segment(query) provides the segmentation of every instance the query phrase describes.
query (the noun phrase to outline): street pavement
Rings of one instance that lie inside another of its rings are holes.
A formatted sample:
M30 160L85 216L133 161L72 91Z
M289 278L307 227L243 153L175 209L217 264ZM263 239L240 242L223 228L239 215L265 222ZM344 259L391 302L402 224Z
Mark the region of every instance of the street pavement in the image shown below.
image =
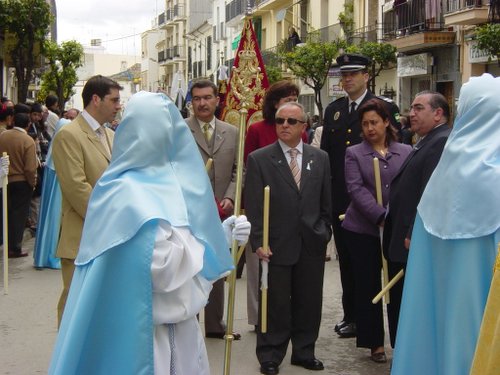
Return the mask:
M5 296L3 281L3 256L0 256L1 263L0 272L2 276L0 282L0 374L17 375L46 374L57 332L56 325L56 307L62 283L59 271L50 269L38 270L34 269L32 255L35 239L30 237L27 230L25 237L25 247L29 249L30 257L9 260L9 293ZM392 352L388 343L388 332L386 327L386 350L389 360L387 364L376 364L369 359L369 349L356 348L355 339L340 339L334 331L334 325L342 317L341 302L341 289L338 262L334 258L326 263L324 289L323 314L320 335L316 345L316 356L324 362L325 370L317 374L354 375L388 375L390 371L390 362ZM259 365L255 355L255 343L256 337L252 326L248 325L246 315L246 274L244 271L242 278L237 280L234 329L242 335L241 340L232 342L230 375L252 375L259 374ZM206 339L207 348L212 375L223 374L225 341L218 339ZM313 372L290 364L291 346L280 368L280 374L287 375L312 374ZM203 328L203 314L200 314L200 321Z

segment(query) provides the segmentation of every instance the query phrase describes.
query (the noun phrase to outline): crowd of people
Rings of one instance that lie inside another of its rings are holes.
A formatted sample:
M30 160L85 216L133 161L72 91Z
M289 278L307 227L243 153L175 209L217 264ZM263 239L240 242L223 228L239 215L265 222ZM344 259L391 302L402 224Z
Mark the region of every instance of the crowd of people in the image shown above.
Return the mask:
M220 103L217 85L207 79L196 80L190 89L192 112L185 120L169 97L162 93L136 93L127 104L118 129L113 121L122 110L119 83L102 76L90 77L82 91L84 110L71 109L60 114L57 97L49 94L44 103L15 104L3 97L0 109L0 152L9 155L0 159L0 178L8 173L9 258L28 256L21 243L26 226L36 234L34 267L61 268L62 291L58 306L59 332L50 367L49 374L103 373L105 368L121 373L209 374L204 338L240 340L239 332L228 332L224 318L224 277L235 268L229 250L234 240L245 247L248 324L255 327L257 360L263 375L276 375L291 343L291 364L312 371L325 369L314 353L322 318L323 282L328 243L333 236L340 267L343 313L333 331L340 339L355 338L357 347L368 349L373 364L387 362L383 301L371 302L384 285L381 274L398 280L386 294L389 342L393 350L392 375L454 375L498 373L499 361L486 349L498 347L498 340L488 332L500 328L497 296L489 294L500 238L499 153L495 138L500 120L500 79L486 74L472 79L461 89L455 122L447 99L435 90L416 94L405 117L392 100L374 95L368 88L370 59L361 55L347 53L336 58L346 95L327 105L322 125L298 103L300 88L289 80L279 81L268 88L263 103L263 120L246 127L242 166L238 166L238 128L215 117ZM247 217L234 212L238 168L244 168L243 206ZM266 268L268 297L273 302L263 317L260 284L262 269ZM270 187L268 232L264 226L264 189ZM196 316L204 308L204 332Z

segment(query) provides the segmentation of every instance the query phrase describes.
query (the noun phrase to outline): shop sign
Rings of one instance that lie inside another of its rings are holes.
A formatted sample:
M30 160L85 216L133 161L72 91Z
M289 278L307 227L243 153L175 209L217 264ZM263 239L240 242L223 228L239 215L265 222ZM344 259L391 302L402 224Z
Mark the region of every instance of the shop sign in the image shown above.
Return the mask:
M401 78L402 77L407 77L414 76L425 75L429 74L429 61L430 53L423 53L414 55L398 57L397 62L397 76Z

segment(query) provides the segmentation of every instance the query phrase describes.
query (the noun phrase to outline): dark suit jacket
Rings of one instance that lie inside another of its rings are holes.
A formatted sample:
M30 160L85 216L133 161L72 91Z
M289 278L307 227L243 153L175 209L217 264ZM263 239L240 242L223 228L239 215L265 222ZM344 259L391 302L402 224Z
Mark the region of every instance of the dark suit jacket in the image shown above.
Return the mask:
M298 261L302 250L310 256L324 257L327 243L331 237L330 218L331 209L330 174L328 155L324 152L304 143L302 159L300 191L295 183L289 166L280 144L275 143L255 151L250 154L247 160L247 171L245 185L245 205L247 217L252 224L252 232L250 238L252 248L256 249L262 246L263 196L263 190L265 186L270 185L270 218L269 245L273 254L271 258L272 264L281 265L293 265Z
M214 140L213 150L211 152L208 146L203 133L196 118L192 116L185 120L191 130L205 164L209 158L213 158L213 164L211 169L208 173L215 196L220 201L226 197L234 200L235 197L236 183L237 147L238 141L238 130L234 125L215 119L215 130L212 136Z
M350 199L346 189L345 182L344 161L346 148L353 145L358 144L362 141L360 121L356 110L354 114L349 114L348 97L343 97L329 104L325 110L324 123L321 144L321 148L329 154L332 180L333 214L335 217L345 212L350 202ZM399 109L393 102L382 99L387 109L391 114L390 119L392 124L399 129ZM368 91L360 105L373 98L381 98Z
M418 204L425 187L439 160L451 129L445 124L432 130L418 143L405 161L392 181L389 196L389 210L385 221L383 238L385 255L391 262L406 263L409 251L404 247L404 238L411 238L411 234Z

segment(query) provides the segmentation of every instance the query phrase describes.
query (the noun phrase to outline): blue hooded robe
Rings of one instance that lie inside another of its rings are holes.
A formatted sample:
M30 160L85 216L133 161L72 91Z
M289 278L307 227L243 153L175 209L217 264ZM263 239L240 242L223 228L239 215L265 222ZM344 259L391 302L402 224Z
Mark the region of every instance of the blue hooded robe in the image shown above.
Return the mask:
M52 147L50 147L47 155L42 188L38 227L35 241L34 256L34 266L37 268L46 268L61 269L60 259L55 256L60 233L62 196L54 165L52 158ZM54 136L61 127L72 121L65 119L60 119L56 126Z
M151 258L159 220L164 220L174 227L187 227L198 241L205 245L203 269L200 274L209 280L216 280L234 268L218 215L211 186L192 134L174 104L165 95L140 92L132 97L128 104L122 121L115 136L111 163L96 185L90 199L79 252L75 262L76 268L48 374L154 374L151 268Z

